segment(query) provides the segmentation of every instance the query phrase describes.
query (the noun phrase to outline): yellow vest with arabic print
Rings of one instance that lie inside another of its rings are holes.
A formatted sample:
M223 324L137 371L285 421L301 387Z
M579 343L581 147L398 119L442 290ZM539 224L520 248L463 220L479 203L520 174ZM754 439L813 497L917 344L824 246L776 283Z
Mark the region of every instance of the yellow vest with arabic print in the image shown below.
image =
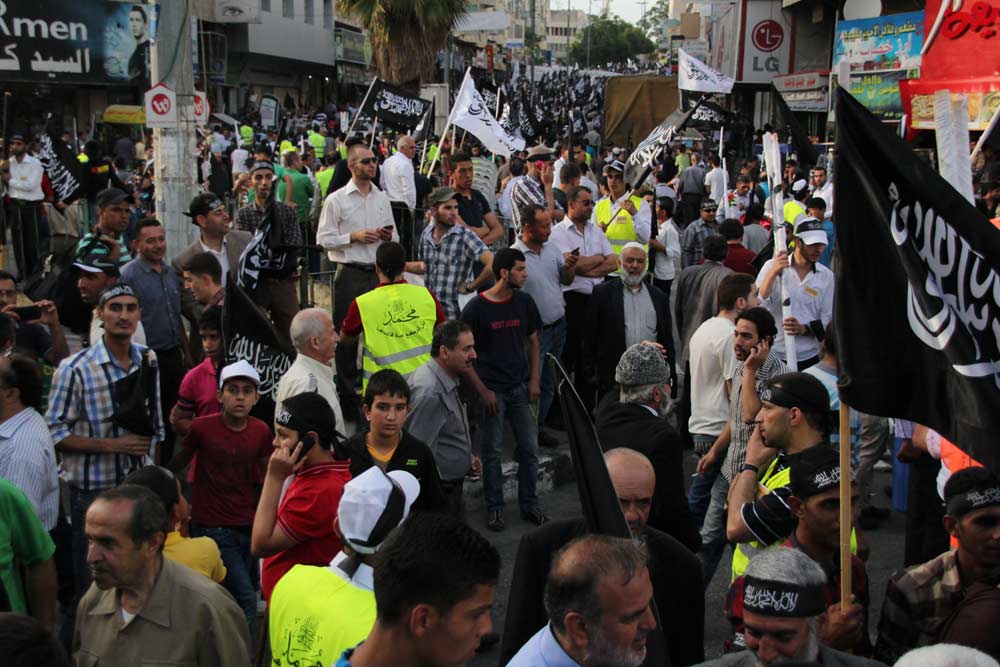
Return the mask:
M607 224L605 234L616 256L619 256L624 245L633 241L638 242L639 238L636 233L632 216L627 211L623 209L612 217L612 201L610 197L605 197L598 202L595 209L595 217L598 224ZM640 197L632 195L629 199L638 211L644 202ZM643 245L648 257L648 243Z
M406 377L429 359L434 326L436 322L436 305L429 291L424 287L402 283L381 286L356 298L364 330L363 377L363 392L371 375L380 370L394 369Z

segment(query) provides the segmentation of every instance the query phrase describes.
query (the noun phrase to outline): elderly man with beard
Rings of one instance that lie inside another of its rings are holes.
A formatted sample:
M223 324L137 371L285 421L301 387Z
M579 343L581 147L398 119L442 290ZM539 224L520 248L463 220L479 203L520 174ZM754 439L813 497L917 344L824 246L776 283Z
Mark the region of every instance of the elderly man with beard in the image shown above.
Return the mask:
M649 552L644 546L632 540L598 535L589 535L577 539L567 545L555 556L545 589L545 604L550 623L535 634L509 662L506 667L532 667L538 665L589 667L637 667L645 661L647 636L658 626L652 609L653 589L648 568Z
M655 345L640 343L632 346L625 351L616 368L615 380L620 384L620 402L606 399L598 409L595 422L597 434L605 451L621 447L629 447L645 455L653 465L657 479L650 525L672 536L693 551L699 550L701 541L687 502L685 491L681 444L677 433L664 418L670 395L669 371L661 353Z
M704 660L704 597L701 580L701 564L693 553L674 538L648 525L656 481L652 465L644 455L632 449L621 447L608 451L605 457L609 475L633 538L648 547L650 576L661 623L648 637L645 666L663 665L668 654L670 664L677 667L693 664ZM530 531L521 538L512 575L499 663L504 666L533 634L548 621L544 604L544 590L553 555L572 540L588 533L586 522L581 518L554 521Z
M882 663L841 652L821 645L819 629L826 621L828 611L824 589L828 579L819 564L803 552L796 549L782 548L767 551L755 557L746 570L743 603L747 650L702 663L697 667L776 667L783 664L813 665L820 664L826 667L880 667Z
M674 376L668 298L661 290L644 282L647 272L647 253L643 246L636 242L631 242L622 247L620 280L610 280L594 288L588 308L586 323L582 333L583 339L582 351L585 376L589 379L595 378L599 396L603 396L615 389L615 368L626 348L644 341L656 343L669 362L671 380Z

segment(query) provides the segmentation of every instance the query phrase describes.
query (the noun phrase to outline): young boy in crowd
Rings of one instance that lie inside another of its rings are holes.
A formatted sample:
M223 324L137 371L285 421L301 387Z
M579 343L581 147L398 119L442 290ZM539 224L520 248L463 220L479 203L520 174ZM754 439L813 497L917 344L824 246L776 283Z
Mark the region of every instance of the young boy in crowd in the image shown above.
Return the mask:
M282 576L296 564L320 566L328 564L341 549L341 542L333 526L345 484L351 479L348 458L341 445L333 409L323 397L314 392L305 392L285 399L275 417L274 449L269 461L262 491L253 522L251 549L254 556L264 558L261 577L262 590L265 600L269 600L271 592ZM294 474L294 478L282 496L285 479Z
M179 388L178 399L170 414L170 421L175 432L182 436L186 435L194 418L221 412L217 377L218 369L224 358L224 351L222 347L221 325L222 311L221 307L212 307L205 310L198 322L198 331L205 354L205 359L186 373Z
M402 428L409 410L410 388L404 377L396 370L386 369L374 373L368 383L364 397L363 412L369 427L367 431L356 434L344 443L351 461L351 473L354 478L373 466L377 466L384 471L403 470L413 475L420 482L420 494L413 507L414 511L444 511L444 501L439 473L430 448Z
M219 547L227 572L224 584L244 611L252 636L256 636L257 588L257 565L250 552L250 540L256 505L256 491L266 459L271 453L271 435L267 424L248 414L258 399L259 375L249 363L242 360L221 369L218 396L222 409L220 413L195 418L182 444L182 448L167 467L175 473L181 471L197 453L198 462L193 485L191 535L211 537Z

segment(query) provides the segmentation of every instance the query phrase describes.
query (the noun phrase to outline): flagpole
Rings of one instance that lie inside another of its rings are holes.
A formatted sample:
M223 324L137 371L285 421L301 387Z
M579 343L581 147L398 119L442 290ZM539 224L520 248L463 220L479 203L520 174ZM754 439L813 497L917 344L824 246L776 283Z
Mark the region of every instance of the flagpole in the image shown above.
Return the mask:
M371 136L369 145L369 149L372 151L376 132L378 120L377 114L374 119L371 132Z
M495 111L494 116L499 123L499 113L501 93L501 87L498 86L497 89ZM496 162L496 154L497 153L493 152L492 159L495 165Z
M975 160L982 148L986 140L997 126L998 120L1000 120L1000 106L998 106L985 130L983 132L970 156L970 162Z
M347 132L347 137L349 138L354 127L357 121L360 116L366 102L375 83L379 79L376 76L371 83L353 120Z
M449 113L447 122L441 137L446 139L448 130L452 125L452 120L455 109L454 103ZM431 163L426 175L429 176L433 171L441 152L440 147ZM464 88L465 81L469 76L472 68L467 68L462 85ZM459 97L456 94L456 103ZM452 144L454 147L454 138Z
M774 240L774 255L788 251L782 206L782 195L780 191L781 166L779 140L775 133L765 133L764 138L764 151L765 163L771 195L772 209L772 233ZM780 278L782 314L782 322L777 323L780 329L783 330L783 320L792 316L791 311L791 280L787 268L781 272ZM798 371L795 337L784 333L786 364L791 371Z
M842 610L850 598L852 589L851 546L852 517L851 496L851 488L852 480L850 458L851 445L850 432L850 409L842 399L839 410L839 434L840 482L839 486L840 504L839 514L840 528L840 597Z

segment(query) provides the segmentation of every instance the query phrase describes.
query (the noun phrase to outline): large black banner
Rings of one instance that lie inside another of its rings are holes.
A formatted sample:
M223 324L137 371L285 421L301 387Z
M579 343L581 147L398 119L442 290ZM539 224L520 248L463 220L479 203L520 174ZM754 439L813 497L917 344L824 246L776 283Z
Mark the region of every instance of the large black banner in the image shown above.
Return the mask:
M839 256L834 319L840 335L841 359L840 391L843 402L865 413L913 420L934 429L994 471L999 469L997 436L1000 421L1000 232L980 213L845 90L836 89L837 252Z
M148 87L149 52L154 37L157 7L149 5L91 0L84 2L76 0L5 0L0 3L0 78L7 80L67 83L119 83Z
M819 156L816 148L809 138L808 134L805 129L788 106L780 92L772 86L771 93L774 126L780 130L782 138L786 138L795 150L800 168L817 164Z
M701 105L691 117L690 126L700 130L717 131L725 125L731 129L739 121L739 117L716 103L706 100ZM701 94L684 91L680 91L681 105L682 110L686 111L693 108L697 105Z
M399 130L409 131L417 126L431 105L431 101L419 97L403 89L386 83L377 79L360 113L370 118L376 117L387 126Z

